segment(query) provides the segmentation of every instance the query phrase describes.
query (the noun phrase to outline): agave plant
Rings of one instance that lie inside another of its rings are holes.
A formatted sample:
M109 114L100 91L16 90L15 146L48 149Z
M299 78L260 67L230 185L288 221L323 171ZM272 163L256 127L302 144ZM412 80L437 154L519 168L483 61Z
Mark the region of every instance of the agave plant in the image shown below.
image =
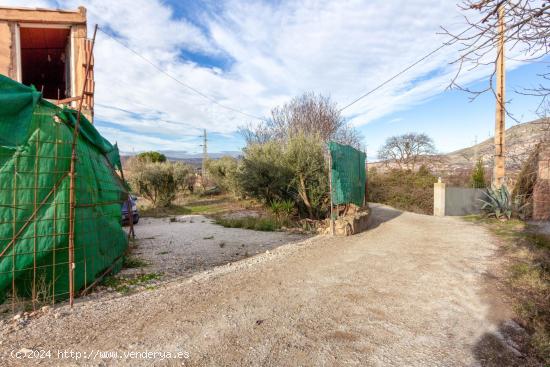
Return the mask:
M513 205L511 197L509 191L506 186L503 186L499 188L489 188L484 193L487 199L488 200L479 199L483 204L481 208L490 217L494 217L498 219L511 219L513 212Z
M270 204L270 208L279 223L286 223L291 216L293 216L295 203L291 200L275 200Z

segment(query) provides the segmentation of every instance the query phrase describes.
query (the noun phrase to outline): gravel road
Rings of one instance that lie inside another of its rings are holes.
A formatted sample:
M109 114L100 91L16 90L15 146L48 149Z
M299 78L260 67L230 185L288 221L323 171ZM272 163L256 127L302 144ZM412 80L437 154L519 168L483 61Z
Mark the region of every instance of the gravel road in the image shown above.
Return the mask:
M158 289L141 292L122 298L77 303L72 311L64 306L32 320L25 326L13 331L1 327L0 361L8 365L28 365L9 356L11 351L51 350L53 359L37 361L42 365L219 366L488 366L521 365L518 351L511 346L501 347L494 340L507 342L500 330L508 322L509 312L499 301L499 294L485 278L495 259L496 242L485 229L456 218L438 218L402 212L378 205L373 207L373 220L370 231L347 238L315 237L234 263L196 274L192 277L169 282ZM148 360L143 351L181 353L182 359ZM58 358L58 350L94 354L90 359ZM94 356L97 350L118 352L118 356ZM131 351L137 353L126 358L121 355Z

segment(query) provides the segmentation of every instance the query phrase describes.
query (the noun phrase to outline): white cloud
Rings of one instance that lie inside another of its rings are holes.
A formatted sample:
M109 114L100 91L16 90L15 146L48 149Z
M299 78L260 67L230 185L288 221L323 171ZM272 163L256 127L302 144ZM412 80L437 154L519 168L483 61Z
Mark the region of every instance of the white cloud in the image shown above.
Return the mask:
M53 4L66 8L75 8L81 4L87 7L90 27L96 23L113 31L124 42L181 80L226 105L257 115L266 115L272 107L306 91L314 91L329 95L343 106L365 91L375 86L441 44L444 38L436 34L441 24L456 29L462 28L456 5L449 0L371 1L282 1L276 4L244 0L232 0L222 4L213 3L201 11L194 10L193 20L178 16L165 0L61 0ZM100 130L110 138L117 137L122 151L149 149L190 149L189 139L198 135L203 128L215 133L228 134L251 119L214 105L160 73L141 59L100 33L96 48L96 117L114 124ZM447 64L456 57L456 50L446 48L395 81L345 111L355 125L362 125L380 117L423 101L445 90L455 67ZM196 62L185 61L179 56L181 50L230 61L228 70L199 66ZM44 1L0 1L4 5L46 6ZM463 82L477 80L487 74L487 70L477 70L464 77Z

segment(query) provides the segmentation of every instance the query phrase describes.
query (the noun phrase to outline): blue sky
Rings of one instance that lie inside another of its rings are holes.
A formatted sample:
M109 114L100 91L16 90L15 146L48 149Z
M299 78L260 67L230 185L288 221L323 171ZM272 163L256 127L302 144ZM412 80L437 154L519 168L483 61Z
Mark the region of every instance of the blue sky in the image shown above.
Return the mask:
M476 140L480 142L493 136L495 119L495 99L491 93L486 93L471 101L471 95L463 91L453 90L440 92L425 102L411 107L405 110L389 114L373 121L359 128L365 139L369 153L369 159L375 159L376 151L383 142L388 137L406 132L424 132L433 138L439 151L444 152L449 152L472 145ZM547 64L543 61L522 66L507 73L507 99L509 103L507 107L513 117L520 122L528 122L538 118L537 109L540 103L540 97L527 96L516 91L521 92L523 88L536 87L541 81L537 75L548 69ZM480 90L486 87L487 80L470 84L471 89ZM515 125L519 122L507 116L507 127Z
M83 5L88 9L89 35L95 22L117 40L127 45L175 77L226 106L257 116L267 116L272 108L308 91L329 95L341 107L443 43L446 39L438 33L441 25L456 31L465 28L455 1L445 0L295 1L229 0L225 1L123 0L0 0L0 5L51 7L70 9ZM122 151L171 150L200 152L202 130L207 128L210 138L209 149L214 152L238 150L245 144L236 132L238 127L258 121L215 105L159 72L103 33L99 33L95 51L96 107L96 125L101 133L111 141L117 141ZM490 93L471 103L463 92L445 90L457 67L449 63L458 57L457 49L446 47L399 78L345 111L344 116L362 132L371 157L388 136L413 131L424 132L433 137L439 150L447 152L472 144L476 136L480 141L488 137L494 118L494 102ZM508 60L508 97L512 98L511 111L522 121L533 120L538 100L512 94L513 89L535 84L534 75L545 67L543 63L531 64ZM463 84L484 87L489 68L480 68L462 75L459 81ZM509 56L516 59L518 51L510 51Z

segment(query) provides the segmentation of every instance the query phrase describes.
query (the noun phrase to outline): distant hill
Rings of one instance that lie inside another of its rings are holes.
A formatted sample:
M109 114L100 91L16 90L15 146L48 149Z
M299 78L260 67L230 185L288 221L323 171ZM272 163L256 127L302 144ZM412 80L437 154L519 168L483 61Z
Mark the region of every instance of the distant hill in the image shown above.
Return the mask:
M531 122L514 125L506 130L505 142L506 146L506 167L509 177L513 179L516 174L520 171L523 164L529 156L536 145L546 136L550 136L550 119L539 119ZM476 157L481 158L486 168L486 171L490 178L493 163L494 147L494 139L490 138L476 145L445 154L438 155L433 157L426 157L425 163L437 174L444 177L465 175L463 174L469 174L475 163ZM383 170L395 164L384 162L374 162L368 164L372 167L377 167Z
M159 150L159 152L165 155L169 160L174 160L198 159L202 160L203 154L201 153L189 153L184 151L166 150ZM235 157L239 157L243 153L240 151L222 151L220 152L208 153L208 157L211 159L218 159L225 156Z
M544 138L545 134L550 134L548 122L550 121L541 119L530 122L514 125L506 130L505 141L506 167L510 173L515 173L519 171L524 163L531 153L533 148ZM443 155L444 160L440 169L449 170L465 168L471 169L475 163L476 157L481 159L486 166L492 166L494 151L494 138L490 138L474 146L462 149Z
M163 150L157 150L166 156L168 160L175 161L182 161L189 164L194 167L198 168L202 166L202 153L189 153L185 151ZM223 151L221 152L208 153L209 159L218 159L225 156L228 156L236 158L242 155L242 151ZM121 152L121 159L123 166L127 159L132 156L138 154L138 153Z

